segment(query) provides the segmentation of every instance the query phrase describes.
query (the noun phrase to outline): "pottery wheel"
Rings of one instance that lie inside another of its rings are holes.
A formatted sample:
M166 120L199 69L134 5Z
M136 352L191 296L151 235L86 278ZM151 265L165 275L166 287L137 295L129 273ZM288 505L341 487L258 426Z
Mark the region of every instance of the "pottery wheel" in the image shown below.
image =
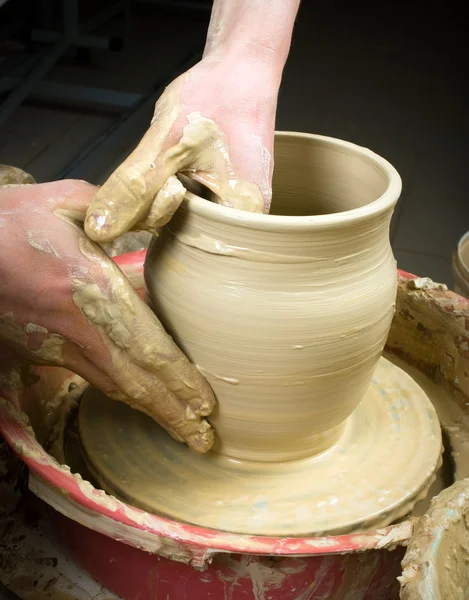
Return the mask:
M293 535L336 534L359 531L388 524L406 515L418 500L425 496L440 464L442 447L440 425L434 408L423 390L409 375L383 357L378 365L371 385L359 406L348 420L342 436L332 448L311 458L281 463L254 463L236 460L213 453L199 456L175 441L147 416L90 388L85 393L81 402L78 420L82 448L88 467L106 491L139 508L174 519L218 530L257 535Z

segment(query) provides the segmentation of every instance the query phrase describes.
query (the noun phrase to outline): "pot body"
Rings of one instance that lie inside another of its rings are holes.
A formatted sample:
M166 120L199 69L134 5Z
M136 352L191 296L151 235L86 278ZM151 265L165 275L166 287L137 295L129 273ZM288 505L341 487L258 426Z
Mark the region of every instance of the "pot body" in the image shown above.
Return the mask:
M145 278L154 310L176 342L204 374L217 396L218 408L210 419L217 433L216 451L237 459L279 461L308 457L331 446L341 433L344 422L359 403L368 386L385 343L393 315L397 283L396 266L389 242L389 224L400 190L400 177L386 161L369 151L338 140L305 134L276 134L272 215L253 215L220 206L189 194L180 209L151 245L145 268Z
M453 254L452 265L453 283L454 291L464 297L469 299L469 232L467 232L460 240L456 249Z

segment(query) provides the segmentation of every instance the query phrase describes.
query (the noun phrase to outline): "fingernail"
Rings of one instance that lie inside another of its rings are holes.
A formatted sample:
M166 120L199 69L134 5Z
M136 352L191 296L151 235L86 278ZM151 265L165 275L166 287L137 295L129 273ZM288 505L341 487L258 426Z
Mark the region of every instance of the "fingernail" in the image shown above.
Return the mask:
M198 418L196 414L192 409L190 406L187 406L185 410L185 418L190 421L194 421Z
M87 216L85 223L85 228L87 233L91 233L101 238L111 229L112 229L116 221L114 213L108 210L97 210Z
M199 453L205 453L209 451L213 445L214 441L214 434L213 429L211 429L205 433L199 434L195 434L190 437L187 441L187 443L192 450Z
M202 420L198 428L198 433L205 433L210 430L211 430L211 425L206 420Z
M184 439L173 430L173 429L166 427L166 431L178 442L184 443Z
M213 410L214 406L214 403L212 403L207 400L201 400L199 406L198 413L202 416L206 416L210 415Z

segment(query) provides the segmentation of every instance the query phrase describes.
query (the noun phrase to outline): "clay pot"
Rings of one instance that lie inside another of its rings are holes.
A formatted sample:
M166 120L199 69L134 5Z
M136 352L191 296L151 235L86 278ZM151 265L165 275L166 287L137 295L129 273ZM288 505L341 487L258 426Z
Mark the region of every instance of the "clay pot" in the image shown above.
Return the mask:
M453 255L452 268L454 287L454 291L462 296L469 298L469 232L467 232L459 241L458 245Z
M394 311L397 281L396 266L389 242L390 219L401 190L400 176L389 163L367 149L339 140L310 134L277 133L271 215L251 214L221 206L189 193L180 209L151 245L145 268L145 277L154 310L176 342L205 375L218 398L218 409L210 419L218 436L215 451L240 460L285 461L313 455L331 446L339 437L348 418L366 392L389 331Z

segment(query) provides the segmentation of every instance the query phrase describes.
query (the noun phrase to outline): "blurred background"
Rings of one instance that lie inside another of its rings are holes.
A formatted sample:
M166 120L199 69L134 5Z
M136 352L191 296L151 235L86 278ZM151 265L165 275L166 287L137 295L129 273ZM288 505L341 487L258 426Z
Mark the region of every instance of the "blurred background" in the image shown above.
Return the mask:
M466 193L469 128L467 26L462 2L396 1L366 2L323 0L302 0L279 98L277 129L311 132L342 138L368 147L391 161L403 177L403 193L392 223L392 241L399 268L452 285L451 257L459 239L469 228L469 203ZM99 184L135 146L148 125L155 101L167 83L198 60L203 47L211 8L211 1L105 0L0 0L0 162L23 168L41 182L71 176Z

